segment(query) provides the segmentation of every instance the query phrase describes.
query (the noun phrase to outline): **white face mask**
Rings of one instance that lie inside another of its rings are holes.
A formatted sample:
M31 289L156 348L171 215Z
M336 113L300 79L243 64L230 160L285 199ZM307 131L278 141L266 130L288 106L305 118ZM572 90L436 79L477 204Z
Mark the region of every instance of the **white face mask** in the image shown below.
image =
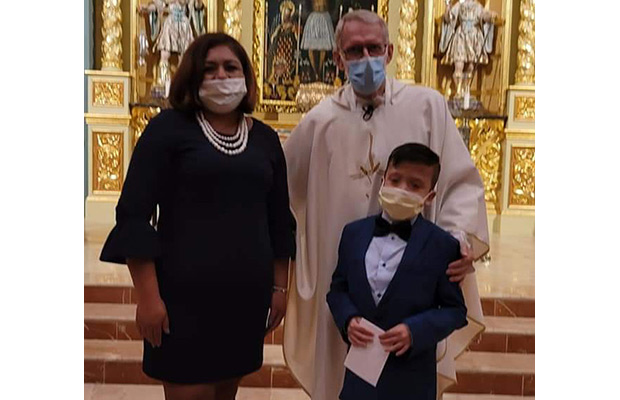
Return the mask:
M379 193L379 202L384 211L395 221L399 221L412 219L422 211L425 202L427 198L432 192L423 197L415 193L404 190L399 188L382 186Z
M245 78L232 78L228 79L214 79L204 80L199 90L199 97L204 106L210 111L217 114L225 114L231 112L237 108L243 99L247 92Z

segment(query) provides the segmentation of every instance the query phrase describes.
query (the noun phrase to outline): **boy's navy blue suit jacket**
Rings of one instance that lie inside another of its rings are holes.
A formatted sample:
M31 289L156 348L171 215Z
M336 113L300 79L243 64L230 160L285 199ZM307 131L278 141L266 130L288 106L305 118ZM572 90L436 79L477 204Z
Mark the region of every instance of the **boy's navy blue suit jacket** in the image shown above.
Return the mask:
M390 355L376 388L367 383L347 369L340 400L436 400L436 344L445 338L453 331L467 325L466 315L467 311L459 284L450 282L446 272L449 263L461 258L459 242L448 233L419 215L413 225L411 235L398 268L379 304L375 305L366 273L365 256L373 235L376 215L349 224L344 228L339 248L338 262L327 297L327 301L342 338L348 343L346 328L351 318L355 316L363 317L386 331L402 322L408 325L412 335L412 347L403 356Z

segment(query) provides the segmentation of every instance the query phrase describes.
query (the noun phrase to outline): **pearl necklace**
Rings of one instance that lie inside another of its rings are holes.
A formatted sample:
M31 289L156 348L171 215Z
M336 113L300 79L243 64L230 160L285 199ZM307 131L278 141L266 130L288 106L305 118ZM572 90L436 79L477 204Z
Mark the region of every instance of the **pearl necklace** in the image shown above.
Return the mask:
M248 138L248 125L245 117L242 118L234 135L222 135L216 132L204 116L202 112L197 112L196 115L197 120L203 132L211 144L219 151L230 156L237 155L243 152L247 146Z

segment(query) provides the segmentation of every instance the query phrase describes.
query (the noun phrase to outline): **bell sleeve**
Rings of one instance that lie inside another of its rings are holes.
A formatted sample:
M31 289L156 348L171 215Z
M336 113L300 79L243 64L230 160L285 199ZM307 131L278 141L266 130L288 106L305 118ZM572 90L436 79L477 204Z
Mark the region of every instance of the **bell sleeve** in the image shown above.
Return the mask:
M154 260L160 256L161 252L158 234L150 222L159 200L163 189L162 185L170 164L169 145L166 133L169 129L163 122L166 116L160 114L149 123L137 143L131 159L126 178L116 210L116 224L105 242L100 257L101 261L124 264L128 258L136 258Z

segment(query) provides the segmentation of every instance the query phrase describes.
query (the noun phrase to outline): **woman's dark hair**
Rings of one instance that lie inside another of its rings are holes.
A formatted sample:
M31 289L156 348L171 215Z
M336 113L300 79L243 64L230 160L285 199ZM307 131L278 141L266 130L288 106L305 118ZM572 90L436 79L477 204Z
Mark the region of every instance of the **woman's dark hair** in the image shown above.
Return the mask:
M172 79L169 96L170 103L174 109L192 114L202 109L203 105L198 96L198 92L203 80L205 68L205 60L210 49L219 46L226 45L237 56L242 66L246 81L247 93L236 110L246 113L253 113L257 98L257 90L254 72L249 57L240 43L229 35L222 33L207 33L196 38L190 45L185 52L178 68Z
M394 149L390 155L388 161L388 168L390 165L396 168L399 164L404 163L420 164L434 168L434 172L431 184L431 189L435 186L438 180L440 172L440 161L439 156L428 147L420 143L406 143Z

